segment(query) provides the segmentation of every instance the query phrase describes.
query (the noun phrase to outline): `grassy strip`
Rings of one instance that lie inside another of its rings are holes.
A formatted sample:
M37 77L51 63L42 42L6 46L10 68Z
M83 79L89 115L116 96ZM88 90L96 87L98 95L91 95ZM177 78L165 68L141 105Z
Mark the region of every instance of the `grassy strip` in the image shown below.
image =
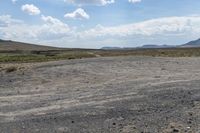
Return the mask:
M143 56L162 57L200 57L200 48L176 48L172 49L146 49L118 50L81 50L61 51L50 51L28 52L30 53L24 52L18 52L0 53L0 62L38 62L53 61L58 60L73 59L90 58L100 56L104 57L115 56Z
M104 57L111 56L144 56L161 57L200 57L200 48L175 48L173 49L143 49L127 50L116 50L109 52L111 51L102 51L95 53L97 54Z
M41 62L50 61L66 59L74 59L89 58L94 57L96 56L87 52L65 52L67 53L51 54L42 55L38 54L0 54L0 62Z

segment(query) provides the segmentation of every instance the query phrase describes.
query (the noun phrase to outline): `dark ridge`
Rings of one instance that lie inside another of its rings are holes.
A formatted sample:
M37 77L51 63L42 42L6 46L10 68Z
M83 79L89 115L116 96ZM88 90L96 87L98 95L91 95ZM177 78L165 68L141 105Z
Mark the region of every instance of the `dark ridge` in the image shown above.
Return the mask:
M200 39L196 39L198 40L191 41L185 44L181 45L181 47L200 47Z

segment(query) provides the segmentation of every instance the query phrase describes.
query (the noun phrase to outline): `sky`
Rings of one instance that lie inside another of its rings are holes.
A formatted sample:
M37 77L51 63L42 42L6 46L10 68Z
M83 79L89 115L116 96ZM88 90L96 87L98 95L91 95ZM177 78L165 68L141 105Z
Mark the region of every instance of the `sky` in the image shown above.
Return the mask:
M154 44L161 45L165 44L172 45L177 45L186 43L186 42L200 38L200 0L0 0L0 39L10 40L24 42L60 47L77 48L99 48L107 46L120 47L136 47L149 44Z

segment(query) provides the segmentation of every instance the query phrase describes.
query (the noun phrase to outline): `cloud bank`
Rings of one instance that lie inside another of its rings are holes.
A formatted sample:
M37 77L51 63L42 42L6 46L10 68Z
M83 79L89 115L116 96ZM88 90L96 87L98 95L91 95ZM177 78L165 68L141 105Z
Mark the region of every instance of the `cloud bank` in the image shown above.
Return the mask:
M178 38L183 41L190 40L196 38L200 33L200 16L193 16L173 17L159 18L145 21L141 22L112 27L105 27L101 25L98 25L95 27L87 30L77 31L76 28L71 27L67 24L56 18L51 16L41 16L41 20L43 21L43 25L26 25L23 21L13 18L9 15L2 15L0 18L0 35L5 39L12 39L20 41L34 42L32 43L38 42L50 44L60 44L57 46L72 47L89 47L96 48L102 46L111 45L130 46L137 46L136 42L157 43L161 43L168 42L173 43Z

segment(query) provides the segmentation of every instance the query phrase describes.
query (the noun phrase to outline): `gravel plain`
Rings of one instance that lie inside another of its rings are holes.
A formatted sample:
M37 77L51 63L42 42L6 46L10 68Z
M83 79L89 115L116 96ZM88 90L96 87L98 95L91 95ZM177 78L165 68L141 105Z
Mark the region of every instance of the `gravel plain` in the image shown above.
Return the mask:
M71 60L29 64L0 64L0 133L200 133L200 58L179 58L145 57L101 57L98 58ZM9 72L5 72L6 67L16 66L18 71Z

